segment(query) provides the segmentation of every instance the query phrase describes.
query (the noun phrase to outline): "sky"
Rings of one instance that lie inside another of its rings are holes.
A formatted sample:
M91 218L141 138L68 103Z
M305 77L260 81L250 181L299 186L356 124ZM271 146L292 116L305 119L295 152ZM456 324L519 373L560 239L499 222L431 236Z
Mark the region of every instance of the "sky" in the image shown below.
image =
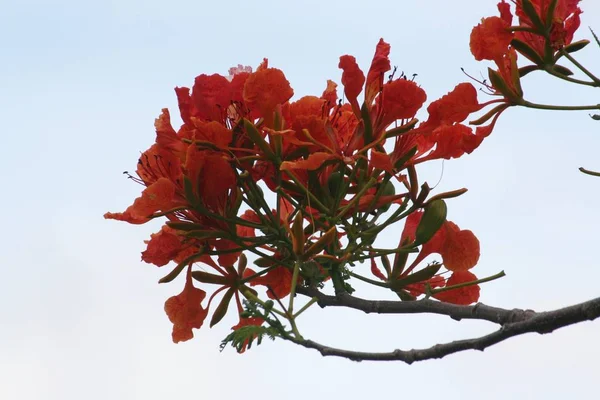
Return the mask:
M4 188L0 201L5 227L0 234L0 399L21 400L212 398L217 399L251 398L279 399L443 396L447 399L582 398L596 392L599 322L584 323L542 336L533 334L511 339L482 352L467 352L417 364L361 362L322 357L317 353L282 341L268 342L240 356L230 349L220 352L218 344L237 320L229 316L213 330L203 326L192 341L175 345L171 340L171 325L163 311L164 300L181 291L181 280L165 285L156 284L166 271L140 261L143 242L160 224L135 226L102 219L104 212L125 210L141 189L121 174L134 169L138 157L154 140L153 122L164 106L176 111L175 86L191 86L197 74L225 73L237 63L256 67L265 56L271 66L282 69L295 91L295 98L323 91L327 78L340 82L339 55L352 54L366 71L380 36L392 45L392 65L417 79L432 101L468 79L459 69L480 78L489 65L473 61L468 45L470 30L482 17L496 14L495 1L452 0L392 1L201 2L197 1L3 1L0 16L0 115L2 122L0 172ZM420 174L440 191L468 187L468 194L449 202L449 219L474 232L481 241L481 259L473 271L481 278L505 270L507 277L482 286L481 301L489 305L549 310L599 296L600 266L597 259L600 180L579 173L578 167L600 170L600 122L591 120L585 112L563 114L512 108L503 115L491 136L472 154L456 160L432 162ZM474 321L458 323L442 316L372 316L357 311L312 308L299 323L304 336L332 346L368 351L417 348L491 332L496 326ZM524 91L529 100L551 104L598 104L598 89L580 89L535 74L526 78ZM588 25L600 30L600 2L583 0L582 27L575 38L589 38ZM583 64L600 72L600 49L590 46L579 55ZM360 287L357 295L383 299L387 294ZM387 245L396 245L402 226L386 234Z

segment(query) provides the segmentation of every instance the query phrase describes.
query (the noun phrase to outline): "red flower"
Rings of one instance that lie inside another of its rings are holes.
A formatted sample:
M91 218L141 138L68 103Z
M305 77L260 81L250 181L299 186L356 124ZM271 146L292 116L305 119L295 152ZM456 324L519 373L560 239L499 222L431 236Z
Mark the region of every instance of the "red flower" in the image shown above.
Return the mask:
M473 28L470 38L470 49L476 60L497 60L503 56L508 50L510 44L515 35L508 30L512 22L512 15L508 4L503 1L497 5L502 17L494 17L483 18L480 24Z
M191 274L191 267L189 267L186 276L186 283L183 290L179 295L169 298L165 303L165 311L169 319L173 324L172 338L175 343L189 340L193 338L192 328L200 329L207 315L207 310L202 307L201 303L207 294L203 291L194 287Z
M417 257L409 268L404 272L404 276L411 271L426 257L431 254L436 253L441 255L444 265L448 270L455 271L464 271L474 267L479 259L480 253L480 248L479 241L471 230L461 230L457 225L450 221L446 221L433 237L433 238L423 245ZM406 239L414 240L417 227L423 214L422 212L415 212L407 217L405 226L401 236L401 243Z
M476 302L479 300L480 292L480 286L476 284L437 293L433 296L440 301L461 305L468 305ZM474 281L478 278L469 271L458 271L453 273L451 277L446 282L445 286L451 286Z
M261 285L266 287L271 290L267 290L267 296L271 299L281 299L287 296L291 292L292 272L285 267L280 266L261 276L254 279L250 282L251 286Z
M272 126L273 113L276 106L287 102L293 95L293 91L289 83L281 70L274 68L267 68L265 63L265 68L260 68L248 77L245 83L243 91L243 96L246 106L259 112L262 117L267 121L266 126Z

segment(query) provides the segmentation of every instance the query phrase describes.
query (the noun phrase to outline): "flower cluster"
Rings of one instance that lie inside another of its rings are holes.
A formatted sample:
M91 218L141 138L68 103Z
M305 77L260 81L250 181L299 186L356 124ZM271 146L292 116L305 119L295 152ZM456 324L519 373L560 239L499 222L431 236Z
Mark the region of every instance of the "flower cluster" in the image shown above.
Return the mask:
M167 223L149 239L141 260L162 267L173 261L178 265L160 281L169 283L184 271L185 283L182 293L167 300L164 308L173 325L173 341L178 342L193 338L192 328L200 328L212 308L211 327L223 319L233 302L240 322L233 329L263 324L265 319L244 312L243 299L272 308L253 287L263 286L267 296L282 305L279 314L288 319L295 333L294 292L299 287L321 287L330 279L337 293L352 292L351 279L367 281L392 291L405 301L424 295L461 305L478 301L479 289L476 276L469 271L479 259L479 243L474 234L446 220L446 199L465 193L465 189L429 196L430 187L418 182L417 165L432 160L457 158L476 149L492 130L493 124L473 130L464 121L487 104L479 104L475 87L465 82L427 106L427 117L421 124L415 117L426 101L426 92L413 80L390 72L390 45L380 39L366 76L352 56L342 56L339 62L345 102L338 99L337 85L329 80L321 96L306 96L292 102L294 92L282 71L269 66L266 58L254 72L248 67L231 68L228 75L198 75L191 90L182 86L175 89L183 125L175 131L166 108L156 120L156 142L140 156L134 180L144 186L141 196L122 213L107 213L104 217L139 224L164 216ZM505 33L507 13L500 19L482 23L480 36L497 31L496 42L479 55L502 62L510 54L502 49L510 45L513 33ZM394 223L406 221L397 248L379 249L374 245L379 234ZM380 281L363 276L357 264L369 260L372 272ZM442 262L422 266L424 259L432 253L440 254ZM558 42L571 40L569 34L551 36ZM216 288L203 306L209 285ZM281 300L290 295L289 309L285 309ZM253 255L254 270L249 268L247 255ZM411 253L419 253L409 264ZM220 293L219 305L212 304Z
M490 84L486 84L487 88L501 99L491 101L485 104L501 103L477 122L482 123L493 116L497 116L511 105L531 106L532 104L524 100L520 79L527 74L537 70L544 71L563 79L574 74L571 70L557 63L561 58L581 49L590 42L586 40L573 42L575 31L579 28L581 10L578 5L581 0L516 0L514 7L517 23L513 23L514 18L510 4L503 0L497 6L500 15L483 18L479 24L473 28L470 38L470 49L476 60L490 60L496 64L496 69L489 69ZM518 67L518 55L524 56L532 64Z

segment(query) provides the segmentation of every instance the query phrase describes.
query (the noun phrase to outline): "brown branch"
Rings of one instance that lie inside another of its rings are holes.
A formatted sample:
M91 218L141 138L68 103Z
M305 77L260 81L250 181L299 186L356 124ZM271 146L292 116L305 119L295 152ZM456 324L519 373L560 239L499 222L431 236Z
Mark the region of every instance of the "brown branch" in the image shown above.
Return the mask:
M471 306L464 306L441 302L427 299L409 302L378 300L368 300L352 296L346 293L337 296L327 295L315 289L303 287L297 288L297 292L310 297L317 297L320 307L345 307L360 310L366 313L391 314L407 314L428 313L446 315L455 320L469 319L486 320L500 325L527 320L538 313L534 311L518 309L508 310L490 306L481 303Z
M372 301L361 299L348 295L335 297L326 295L316 290L303 288L298 293L306 292L319 299L318 303L323 307L330 306L344 306L361 310L367 312L390 313L434 313L446 315L459 320L463 318L480 319L491 321L502 325L500 329L485 336L435 345L429 348L422 349L402 350L397 349L391 352L377 353L346 350L329 347L310 340L287 339L301 346L319 351L324 356L334 356L346 358L355 361L401 361L411 364L416 361L441 358L451 354L467 350L481 350L515 336L535 332L541 334L550 333L557 329L581 322L594 320L600 316L600 298L593 299L582 303L547 312L536 312L529 310L507 310L479 304L472 306L459 306L428 300L424 300L412 302Z

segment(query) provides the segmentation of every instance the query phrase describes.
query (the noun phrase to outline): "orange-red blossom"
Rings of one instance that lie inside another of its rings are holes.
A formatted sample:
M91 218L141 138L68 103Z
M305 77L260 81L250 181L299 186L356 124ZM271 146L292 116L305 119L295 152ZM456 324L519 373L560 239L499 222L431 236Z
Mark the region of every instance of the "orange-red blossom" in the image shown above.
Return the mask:
M329 80L321 96L306 96L291 102L294 92L282 71L268 66L266 58L254 73L248 68L233 68L228 77L217 74L197 76L192 88L175 88L183 124L176 130L171 126L169 110L164 109L155 122L156 141L139 159L134 180L143 186L142 193L123 213L105 213L105 218L141 224L162 216L167 219L166 224L149 239L141 260L162 267L173 261L179 265L160 282L170 281L185 269L185 285L182 293L167 300L165 310L173 325L173 341L178 342L193 338L192 329L201 328L216 294L223 294L211 317L211 325L223 319L231 299L236 304L238 315L242 312L240 294L248 293L249 286L267 286L269 298L280 299L290 294L293 274L287 262L295 257L315 263L323 281L329 279L328 272L319 263L353 258L351 253L338 258L346 228L328 225L327 221L363 217L362 213L375 212L389 203L404 203L410 198L415 202L416 184L413 173L408 179L405 170L430 160L457 158L476 149L491 131L493 124L474 130L463 122L485 105L478 103L475 87L464 82L427 107L428 118L419 124L415 118L426 100L425 91L415 82L403 76L385 76L391 70L389 44L380 39L366 77L351 55L341 56L339 64L347 103L338 102L337 85ZM479 258L479 243L471 231L464 231L447 221L432 240L424 244L418 257L399 278L408 277L418 262L431 253L441 253L444 264L453 274L447 279L431 278L431 286L450 285L475 279L469 271ZM437 299L466 305L477 300L479 288L474 286L467 290L440 293ZM265 256L264 273L246 269L244 253L257 252ZM412 239L421 212L414 212L407 219L401 242ZM381 194L384 180L395 180L407 189L405 194ZM267 200L259 186L262 181L280 199L274 210L265 205ZM205 290L196 287L194 281L217 288L204 308ZM255 318L241 318L235 328L264 322ZM413 283L408 289L415 294L421 293L425 281ZM334 205L347 211L342 216L328 208ZM500 53L506 39L502 41L492 53ZM192 263L202 263L201 269L192 269Z

